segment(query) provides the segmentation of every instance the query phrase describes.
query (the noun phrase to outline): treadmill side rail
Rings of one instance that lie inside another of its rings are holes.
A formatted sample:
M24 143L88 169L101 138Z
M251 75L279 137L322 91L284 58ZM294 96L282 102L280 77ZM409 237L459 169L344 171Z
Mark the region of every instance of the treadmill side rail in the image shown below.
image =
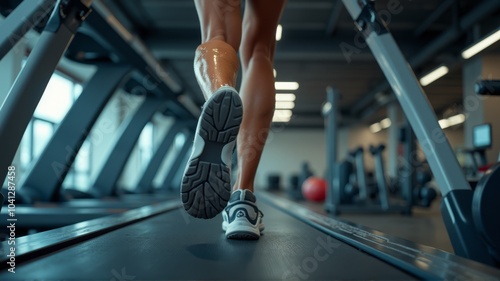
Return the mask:
M265 192L260 192L257 200L262 200L304 222L350 245L377 257L399 268L424 279L437 280L499 280L500 270L488 266L444 251L392 236L370 228L339 220L314 212L298 204Z

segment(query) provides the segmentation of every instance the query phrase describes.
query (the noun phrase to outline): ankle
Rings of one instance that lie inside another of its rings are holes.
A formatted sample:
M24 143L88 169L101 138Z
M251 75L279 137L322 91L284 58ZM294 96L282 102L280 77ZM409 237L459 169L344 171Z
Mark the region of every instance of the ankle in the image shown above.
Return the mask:
M244 186L246 187L238 186L233 186L232 192L234 192L238 190L248 190L252 192L253 193L254 193L254 189L253 186Z

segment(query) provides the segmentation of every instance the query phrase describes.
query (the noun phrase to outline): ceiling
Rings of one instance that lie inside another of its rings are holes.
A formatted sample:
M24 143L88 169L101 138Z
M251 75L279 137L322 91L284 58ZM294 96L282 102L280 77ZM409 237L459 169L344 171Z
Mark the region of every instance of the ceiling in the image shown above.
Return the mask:
M287 126L305 128L323 126L321 109L326 97L326 86L332 86L342 94L341 111L346 121L369 123L385 118L385 106L394 100L392 93L370 51L357 31L347 11L340 0L289 0L281 19L283 35L276 48L275 65L278 81L297 81L301 86L295 93L297 97L292 120ZM450 73L424 88L431 104L439 116L450 107L460 105L462 97L462 62L459 52L476 40L500 26L500 0L418 0L376 0L376 6L418 77L443 63L450 65ZM141 38L154 55L168 69L173 71L196 103L201 106L204 100L193 73L193 62L194 52L200 41L199 24L193 0L102 0L128 30ZM342 50L342 46L355 48L356 54L347 57ZM495 52L500 49L497 44L486 51Z

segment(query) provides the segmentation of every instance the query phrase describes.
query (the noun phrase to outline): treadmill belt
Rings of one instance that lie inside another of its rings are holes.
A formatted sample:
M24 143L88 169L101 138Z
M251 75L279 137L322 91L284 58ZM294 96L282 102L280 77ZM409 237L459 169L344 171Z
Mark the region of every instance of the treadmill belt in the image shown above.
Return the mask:
M363 280L371 279L396 280L408 280L416 278L378 259L337 240L274 208L261 202L266 230L259 241L226 240L221 229L222 215L210 220L202 220L189 217L183 210L177 209L116 230L95 238L58 251L51 254L16 266L16 274L6 272L0 273L0 280L38 279L123 280L191 280L199 279L224 280L239 280L243 279L262 280L329 280L340 279Z

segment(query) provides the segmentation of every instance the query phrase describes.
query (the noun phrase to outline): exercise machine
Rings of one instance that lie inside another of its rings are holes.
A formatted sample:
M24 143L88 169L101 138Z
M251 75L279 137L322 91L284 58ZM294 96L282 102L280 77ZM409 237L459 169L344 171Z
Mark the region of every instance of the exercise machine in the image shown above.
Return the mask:
M172 196L121 196L115 200L70 200L76 197L97 198L108 196L118 197L120 192L116 183L143 127L155 112L159 112L178 120L167 136L162 149L165 153L158 152L141 179L141 184L150 187L152 171L157 171L175 136L181 131L192 131L195 125L197 111L183 104L189 102L180 84L171 77L166 76L162 69L137 39L133 45L126 43L132 39L121 33L117 22L107 21L113 17L105 7L91 1L59 1L56 6L54 1L24 1L15 8L2 24L9 36L2 32L2 52L10 50L16 41L31 28L40 27L41 35L24 68L15 82L1 110L0 135L9 135L0 141L4 150L0 162L7 165L12 159L22 135L58 62L63 55L76 62L96 65L97 71L85 85L83 91L60 124L39 158L31 165L24 178L19 179L16 197L17 209L23 220L17 224L19 228L51 228L117 213L167 199ZM130 118L124 122L114 147L94 185L93 192L83 192L62 187L62 183L74 162L76 155L105 106L119 87L133 94L132 89L143 89L139 92L145 95L144 102ZM186 159L186 147L178 158ZM8 219L8 213L2 212L0 217ZM47 15L47 23L43 29L44 16ZM186 142L190 143L188 132Z
M14 10L0 25L0 44L0 59L2 59L28 31L37 26L44 26L52 12L55 4L58 0L41 0L36 2L22 1Z
M472 128L472 138L473 148L469 149L464 149L463 152L467 155L470 160L472 164L468 178L470 182L477 182L478 177L482 176L480 170L485 168L488 164L486 153L487 149L491 148L492 144L492 128L490 123L486 123L477 125Z
M90 280L192 280L196 279L233 280L242 278L256 280L330 280L334 279L419 280L499 280L500 270L432 248L417 244L357 225L337 220L310 210L305 207L282 198L261 192L258 197L259 207L266 215L266 231L258 242L226 240L221 229L221 216L208 221L191 218L184 212L179 201L162 203L128 211L122 214L96 219L61 228L17 238L15 254L6 242L0 243L0 280L51 279L73 279L76 271L79 277ZM16 275L7 271L15 266ZM11 263L9 255L14 256L15 264Z
M498 209L498 198L500 198L500 189L498 188L500 181L500 154L498 162L490 167L479 180L474 191L472 205L472 210L474 226L488 245L488 250L491 256L500 264L500 226L497 219ZM500 95L500 81L496 80L484 80L477 83L475 89L477 95L489 95L496 96ZM483 125L479 125L474 128L474 145L479 147L483 146L488 147L491 140L491 126Z
M494 265L500 262L497 255L491 253L498 253L500 235L492 236L483 229L476 228L474 224L498 225L496 220L491 221L492 216L485 216L477 215L480 209L484 212L498 213L499 205L484 201L473 209L472 204L474 194L464 175L451 147L438 123L437 118L418 81L389 31L377 13L374 2L366 0L360 1L342 0L353 20L357 28L364 36L366 42L387 79L407 118L418 140L433 173L437 184L442 194L441 211L449 236L456 254L465 257L490 265Z
M348 152L347 157L343 161L337 162L337 158L338 102L341 95L332 89L334 88L327 88L327 109L322 111L325 117L327 152L327 195L324 208L327 212L338 215L342 213L382 213L393 212L407 214L411 214L412 200L389 200L389 195L383 165L382 152L385 146L371 147L370 151L375 159L376 173L375 171L376 184L369 184L366 177L363 147L359 147Z
M398 156L398 172L396 177L390 179L390 191L393 196L401 197L414 207L419 207L428 208L437 197L437 191L430 185L433 178L432 173L426 160L420 159L417 151L417 147L414 134L408 123L399 128L399 138L400 153Z
M14 252L6 241L1 243L0 252L0 280L47 279L74 279L76 275L81 278L95 280L223 279L288 280L374 279L393 280L428 279L451 280L499 280L500 270L475 261L393 237L371 229L340 221L317 213L297 204L261 193L258 198L261 210L266 214L267 228L262 240L255 244L244 241L227 241L221 231L220 217L210 221L192 219L185 214L178 200L144 207L124 213L18 238ZM419 86L386 29L381 39L375 28L366 31L367 27L380 21L371 3L345 0L345 5L364 33L377 59L391 62L395 59L395 64L380 64L392 83L401 82L395 89L412 121L417 137L423 142L429 129L440 129L430 106L421 91L411 91ZM440 184L445 183L444 193L451 211L455 211L458 226L462 226L460 214L470 219L470 214L459 202L449 201L450 197L464 199L468 194L456 194L453 183L462 183L457 175L449 172L459 171L458 163L453 163L452 152L449 144L437 143L429 149L438 156L427 157L434 171L442 171L444 175L435 175ZM480 240L464 240L471 244L470 249L465 245L457 244L456 250L459 255L470 254ZM449 232L468 239L467 232L450 228ZM490 257L484 252L476 252L471 257L475 259ZM458 193L472 191L463 186ZM396 68L392 74L389 65ZM419 110L407 110L413 106ZM451 166L440 165L452 162ZM16 271L15 275L8 270Z
M386 145L381 144L377 146L370 146L370 151L375 161L375 171L377 186L378 194L377 198L382 209L388 211L399 212L403 214L410 215L415 202L410 199L406 198L391 198L385 174L384 163L382 155Z

